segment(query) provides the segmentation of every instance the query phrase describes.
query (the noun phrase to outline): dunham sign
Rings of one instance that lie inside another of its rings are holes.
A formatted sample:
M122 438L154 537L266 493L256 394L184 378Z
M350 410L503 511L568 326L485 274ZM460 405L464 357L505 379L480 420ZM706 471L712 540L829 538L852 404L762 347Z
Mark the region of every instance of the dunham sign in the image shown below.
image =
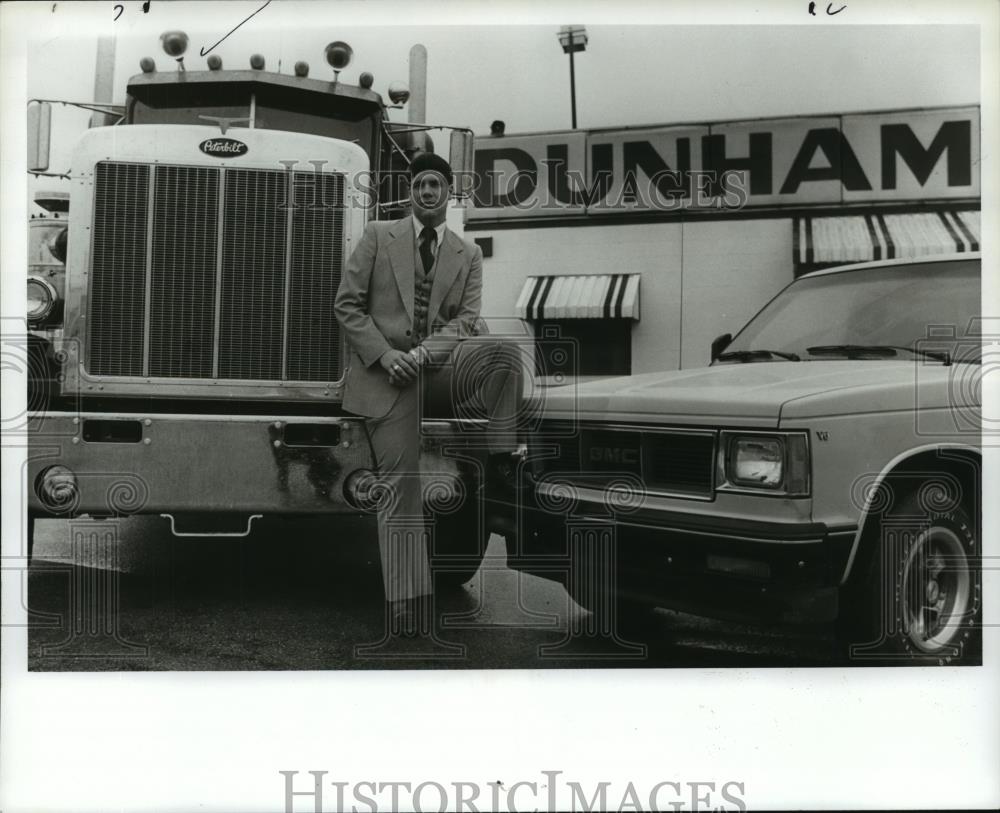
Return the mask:
M973 106L824 116L588 131L552 132L477 140L475 155L476 186L470 220L483 220L681 210L696 208L739 209L906 202L979 198L979 107Z

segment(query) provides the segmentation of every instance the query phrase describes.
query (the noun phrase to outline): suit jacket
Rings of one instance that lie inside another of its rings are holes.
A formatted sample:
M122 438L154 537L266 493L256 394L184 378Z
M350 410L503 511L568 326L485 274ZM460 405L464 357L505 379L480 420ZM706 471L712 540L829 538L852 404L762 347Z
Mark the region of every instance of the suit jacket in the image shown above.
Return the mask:
M357 414L373 418L384 417L394 405L401 389L389 383L388 375L378 360L390 348L406 351L411 350L414 311L415 241L412 217L392 222L370 222L346 266L335 300L335 313L350 346L349 366L345 381L344 408ZM460 340L475 333L481 305L482 275L482 252L478 246L447 230L440 246L427 315L428 337L423 343L435 363L444 363Z

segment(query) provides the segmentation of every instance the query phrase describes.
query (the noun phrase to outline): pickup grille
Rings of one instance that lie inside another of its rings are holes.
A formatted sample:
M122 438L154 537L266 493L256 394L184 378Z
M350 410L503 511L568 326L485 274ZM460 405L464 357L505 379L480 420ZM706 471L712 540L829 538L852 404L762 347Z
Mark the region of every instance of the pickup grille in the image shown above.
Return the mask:
M345 226L344 175L333 173L290 173L286 171L101 162L96 165L89 300L88 365L92 375L259 381L333 382L341 378L341 343L333 306L342 271ZM318 198L323 206L307 205Z
M559 474L561 479L598 488L615 480L638 476L649 491L696 497L710 497L713 493L715 461L716 433L712 431L675 430L635 426L609 428L596 425L583 425L575 430L568 424L548 424L533 439L533 451L545 448L555 455L535 462L537 474Z

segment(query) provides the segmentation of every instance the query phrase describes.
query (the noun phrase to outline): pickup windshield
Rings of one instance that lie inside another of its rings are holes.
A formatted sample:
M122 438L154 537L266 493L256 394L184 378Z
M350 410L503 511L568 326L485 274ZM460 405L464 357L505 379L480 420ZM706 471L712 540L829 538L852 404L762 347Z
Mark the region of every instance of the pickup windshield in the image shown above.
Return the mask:
M951 360L957 363L980 361L981 351L974 321L980 314L980 261L968 260L876 267L803 277L788 286L745 326L726 349L718 362L775 361L790 355L809 361L842 359L875 360Z

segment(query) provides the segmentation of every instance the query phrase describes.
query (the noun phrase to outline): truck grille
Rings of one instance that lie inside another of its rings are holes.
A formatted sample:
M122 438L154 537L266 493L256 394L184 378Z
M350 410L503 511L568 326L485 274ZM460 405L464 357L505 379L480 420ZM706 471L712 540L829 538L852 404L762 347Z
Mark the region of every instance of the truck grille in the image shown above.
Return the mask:
M101 162L96 165L89 304L89 370L93 375L270 381L332 382L341 378L341 343L333 306L342 271L345 220L344 178L342 174Z
M548 449L553 455L535 463L538 474L558 474L560 479L588 486L599 487L617 480L639 477L647 490L696 497L710 497L713 493L715 461L716 435L713 431L655 429L637 426L608 428L595 425L584 425L574 430L571 424L549 424L533 439L534 450Z

